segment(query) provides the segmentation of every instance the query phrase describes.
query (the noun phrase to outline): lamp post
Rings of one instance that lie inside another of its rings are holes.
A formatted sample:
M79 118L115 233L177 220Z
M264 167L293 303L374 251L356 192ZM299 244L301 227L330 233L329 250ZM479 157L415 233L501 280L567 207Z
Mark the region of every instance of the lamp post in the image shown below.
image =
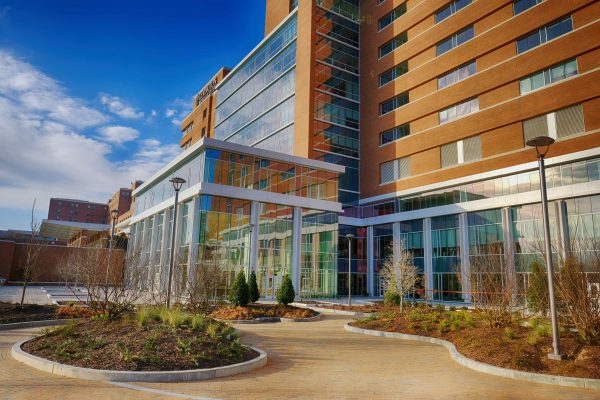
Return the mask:
M540 186L542 207L546 260L550 308L553 340L553 352L547 355L549 359L556 360L561 360L559 336L555 301L553 272L551 243L546 182L544 156L545 158L550 146L556 141L552 138L547 136L540 136L526 141L527 146L535 147L537 153L540 181Z
M350 233L344 236L348 239L348 306L351 306L351 258L352 254L351 247L351 240L354 236L354 235Z
M174 177L169 181L172 183L175 194L174 204L173 219L173 223L171 237L171 242L170 255L169 270L167 291L166 302L166 306L168 310L170 307L170 303L172 280L173 271L174 267L175 249L176 226L177 222L178 201L178 197L179 191L184 183L187 182L182 178L178 177Z

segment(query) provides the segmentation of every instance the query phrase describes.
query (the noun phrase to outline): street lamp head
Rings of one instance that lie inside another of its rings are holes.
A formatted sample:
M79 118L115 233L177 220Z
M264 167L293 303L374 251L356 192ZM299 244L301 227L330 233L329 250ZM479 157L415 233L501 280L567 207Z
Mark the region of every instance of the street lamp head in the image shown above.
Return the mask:
M537 156L540 157L545 157L550 147L556 141L552 137L546 136L538 136L527 141L526 144L527 146L536 148Z
M350 233L346 234L345 237L349 239L354 238L354 235Z
M114 209L112 210L111 211L111 216L113 220L117 219L117 218L119 214L119 213L118 209Z
M177 177L173 177L170 181L172 184L175 191L177 192L181 189L182 185L186 182L183 178Z

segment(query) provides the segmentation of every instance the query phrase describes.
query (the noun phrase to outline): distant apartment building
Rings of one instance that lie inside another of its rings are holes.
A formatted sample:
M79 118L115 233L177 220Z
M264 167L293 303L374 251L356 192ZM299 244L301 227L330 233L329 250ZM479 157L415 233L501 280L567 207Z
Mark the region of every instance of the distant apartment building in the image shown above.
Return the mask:
M52 198L50 200L48 212L48 220L75 222L98 224L107 224L109 219L108 205L104 203L96 203L83 200Z
M133 195L144 202L132 218L136 246L142 250L150 228L166 225L170 214L153 215L147 210L159 203L149 189L160 189L162 207L173 201L165 177L185 173L184 179L219 179L244 190L260 190L294 177L306 190L318 192L330 179L312 183L303 179L312 158L325 171L338 164L337 198L327 197L343 206L339 216L328 213L323 230L300 229L284 223L270 230L268 209L270 203L290 205L288 198L248 196L259 203L251 214L224 199L217 211L203 193L187 192L181 247L192 256L188 266L197 264L197 246L209 239L212 247L231 247L230 225L206 217L208 212L219 212L240 229L259 213L258 237L245 235L244 245L259 251L229 264L257 270L263 292L268 294L283 273L294 273L296 289L305 295L346 295L349 281L354 294L381 296L383 286L378 274L385 259L396 254L402 241L424 278L427 297L442 301L470 301L471 264L479 257L498 257L517 279L521 288L527 285L531 262L540 258L541 226L540 182L535 150L526 146L526 141L539 135L555 138L546 158L553 245L562 252L578 240L600 241L600 2L589 0L266 0L265 38L217 83L210 100L214 102L214 128L205 135L225 143L208 142L197 148L192 147ZM282 157L272 153L299 157L274 179L269 166ZM311 213L295 212L282 206L279 216L288 222L294 218L309 222ZM212 151L232 144L256 149L251 151L236 147L232 153ZM295 246L301 245L301 260L284 256ZM322 279L335 279L335 287L318 291ZM323 251L305 252L313 243L321 243ZM219 160L215 166L204 164L209 159ZM185 157L189 168L179 168ZM282 194L295 192L279 186ZM238 199L242 192L227 194Z
M212 133L214 128L214 116L216 103L215 90L216 87L228 73L230 69L223 66L209 81L193 98L192 110L184 119L181 125L182 137L180 141L180 147L186 149L199 140L204 137L212 137Z
M119 224L131 217L135 203L132 194L136 188L143 184L143 181L137 180L131 184L129 188L121 188L115 192L108 202L108 209L110 214L114 210L118 210L117 220L116 222L117 234L121 230L118 228ZM111 216L109 216L108 224L112 226L113 222Z

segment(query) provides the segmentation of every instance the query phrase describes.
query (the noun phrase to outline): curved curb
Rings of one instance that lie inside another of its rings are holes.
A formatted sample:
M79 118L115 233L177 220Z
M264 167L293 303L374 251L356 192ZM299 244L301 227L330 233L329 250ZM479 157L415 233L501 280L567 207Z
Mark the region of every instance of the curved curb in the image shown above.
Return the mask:
M372 315L372 313L357 312L342 310L338 310L330 308L317 307L313 307L313 306L300 303L296 303L295 306L303 308L308 308L320 313L325 314L334 314L348 316L364 317L368 317Z
M240 324L254 324L269 323L273 323L280 322L280 319L277 317L260 317L252 320L230 320L214 318L212 318L216 320L223 323Z
M176 371L124 371L102 370L78 367L62 364L33 355L22 350L20 346L30 339L26 339L14 344L11 350L11 354L14 359L31 367L56 375L89 380L117 382L178 382L207 380L241 374L264 366L267 362L267 355L265 351L254 347L249 347L258 352L260 356L245 362L227 366L203 369Z
M562 386L592 389L600 389L600 379L582 378L566 377L562 376L533 373L494 366L468 358L458 352L454 344L448 341L441 339L424 336L364 329L351 326L348 323L343 326L346 331L374 336L393 338L416 341L440 345L448 349L453 360L462 365L477 371L497 376L526 381L540 383Z
M0 324L0 331L6 330L30 328L52 326L56 326L64 324L69 321L73 321L80 320L77 318L64 318L62 319L47 320L35 321L30 321L18 322L14 323Z
M281 316L280 321L284 323L305 322L310 322L320 320L324 318L324 314L317 312L317 315L307 318L286 318L282 317Z

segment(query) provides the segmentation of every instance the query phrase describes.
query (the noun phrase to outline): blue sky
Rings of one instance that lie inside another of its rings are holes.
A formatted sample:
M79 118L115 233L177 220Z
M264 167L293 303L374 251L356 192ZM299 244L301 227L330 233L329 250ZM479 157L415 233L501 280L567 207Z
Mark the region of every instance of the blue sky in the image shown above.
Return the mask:
M0 0L0 229L26 229L31 205L35 197L38 219L46 218L49 197L70 197L104 202L119 187L127 186L135 179L144 179L179 152L177 144L181 136L178 123L191 110L191 98L221 66L235 66L264 36L264 0L232 0L227 2L212 0L181 1L45 0Z

